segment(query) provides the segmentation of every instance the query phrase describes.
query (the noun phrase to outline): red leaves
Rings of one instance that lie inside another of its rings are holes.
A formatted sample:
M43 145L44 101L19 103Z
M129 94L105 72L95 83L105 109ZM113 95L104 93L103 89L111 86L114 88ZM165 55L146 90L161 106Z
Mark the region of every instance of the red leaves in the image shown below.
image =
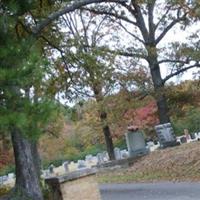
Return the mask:
M153 101L147 104L147 105L140 108L130 110L125 114L125 118L130 119L130 117L132 121L131 123L138 127L142 129L145 128L151 127L155 125L158 121L157 114L157 106L155 102Z
M10 152L0 152L0 169L1 169L12 163L13 163L13 154L12 156Z

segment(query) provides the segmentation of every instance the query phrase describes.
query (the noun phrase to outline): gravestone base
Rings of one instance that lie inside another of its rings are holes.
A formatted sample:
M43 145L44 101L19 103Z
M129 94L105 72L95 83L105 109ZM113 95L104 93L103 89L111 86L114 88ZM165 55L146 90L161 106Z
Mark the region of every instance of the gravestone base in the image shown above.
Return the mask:
M159 147L163 149L164 149L164 148L177 146L180 145L180 142L174 141L170 141L172 142L166 142L162 144L163 145Z
M141 149L136 150L132 151L129 151L129 156L133 158L136 157L145 155L149 153L149 150L147 148L143 148Z

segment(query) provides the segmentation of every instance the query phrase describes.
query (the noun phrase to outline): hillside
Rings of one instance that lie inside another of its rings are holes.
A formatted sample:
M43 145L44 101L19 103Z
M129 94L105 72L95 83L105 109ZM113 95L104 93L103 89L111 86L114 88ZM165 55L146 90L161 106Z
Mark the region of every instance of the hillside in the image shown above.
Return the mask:
M195 142L187 144L183 144L179 146L162 150L158 150L153 152L148 155L141 158L130 167L127 169L114 170L113 172L105 172L99 175L98 176L99 182L103 183L114 182L118 183L125 182L136 182L169 181L200 181L200 142Z

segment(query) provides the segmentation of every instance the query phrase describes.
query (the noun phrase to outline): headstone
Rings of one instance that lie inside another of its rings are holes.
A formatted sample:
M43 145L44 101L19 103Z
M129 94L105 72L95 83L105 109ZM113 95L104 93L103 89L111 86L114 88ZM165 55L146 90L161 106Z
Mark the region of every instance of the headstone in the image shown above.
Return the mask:
M180 142L183 143L187 143L187 138L184 136L180 138Z
M15 178L15 174L13 173L9 173L8 175L8 179L14 179Z
M121 154L120 149L116 147L117 148L114 148L115 159L118 160L122 159L121 158Z
M138 130L132 131L133 130L128 130L128 132L126 134L126 141L128 149L129 155L131 157L135 157L140 155L144 155L148 153L148 149L146 148L145 141L143 134L139 131Z
M184 134L187 140L187 141L191 140L191 135L190 137L189 130L188 129L184 129Z
M149 141L148 143L147 141L147 147L149 148L153 146L154 146L154 142L153 141Z
M0 178L0 183L3 184L4 184L4 181L5 183L8 179L8 176L6 175L2 176Z
M97 156L93 156L92 158L92 162L97 164L98 163L98 159Z
M171 125L171 123L165 123L167 124L162 124L155 126L155 128L158 138L161 148L170 147L168 146L173 146L177 145L176 137L174 133L173 129Z
M52 174L54 173L54 168L56 167L52 164L47 168L49 169L49 173Z
M108 152L104 151L102 154L102 158L104 162L105 162L109 161L109 157Z
M49 169L45 170L42 170L42 173L43 177L49 177L50 173Z
M3 178L4 177L0 176L0 185L3 185Z
M158 145L158 141L156 140L153 141L154 145Z
M196 133L191 133L190 136L192 140L195 140L196 138Z
M98 153L97 156L97 164L101 164L104 163L103 157L102 153Z
M86 155L85 160L86 161L89 163L92 162L93 156L91 155Z
M127 150L122 150L120 151L121 155L121 158L124 159L128 158L129 156L129 154Z
M65 172L69 172L69 163L70 162L66 161L65 162L64 161L62 165L65 171Z
M85 168L86 168L86 164L84 160L78 160L78 167L77 165L78 169Z

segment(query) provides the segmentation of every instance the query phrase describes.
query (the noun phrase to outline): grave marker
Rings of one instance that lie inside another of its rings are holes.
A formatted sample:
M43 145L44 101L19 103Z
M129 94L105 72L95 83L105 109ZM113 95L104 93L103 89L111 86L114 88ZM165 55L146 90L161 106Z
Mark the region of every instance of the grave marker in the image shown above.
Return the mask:
M128 149L129 155L131 157L135 157L140 155L144 155L148 153L150 151L146 148L145 141L143 134L139 131L137 130L139 129L133 126L130 127L128 127L128 130L126 134L126 141Z
M174 133L173 129L171 125L171 123L165 123L167 124L162 124L155 126L155 128L159 141L161 148L164 148L169 146L173 146L177 145L176 137Z

